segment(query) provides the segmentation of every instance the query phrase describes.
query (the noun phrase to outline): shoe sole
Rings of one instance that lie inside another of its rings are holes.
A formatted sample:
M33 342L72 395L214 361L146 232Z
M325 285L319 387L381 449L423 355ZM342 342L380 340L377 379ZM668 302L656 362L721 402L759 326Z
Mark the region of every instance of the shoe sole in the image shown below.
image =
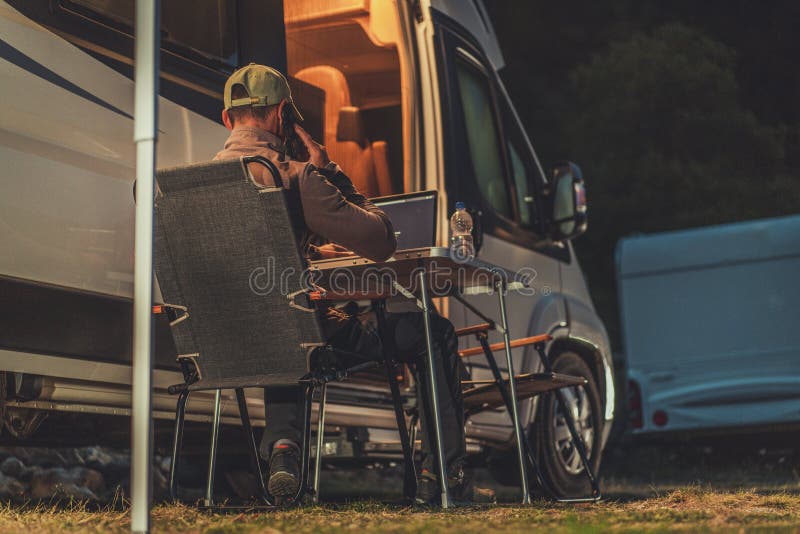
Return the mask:
M299 481L295 476L290 473L281 471L281 472L274 473L270 476L268 484L268 490L271 495L275 497L293 497L299 491Z

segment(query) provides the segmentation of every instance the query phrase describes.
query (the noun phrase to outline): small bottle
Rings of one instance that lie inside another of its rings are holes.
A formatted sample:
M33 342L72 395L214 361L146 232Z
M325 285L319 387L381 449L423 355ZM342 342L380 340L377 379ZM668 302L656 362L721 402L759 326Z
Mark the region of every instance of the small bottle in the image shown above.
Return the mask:
M475 251L472 233L473 221L471 216L466 210L464 202L456 202L455 206L456 210L452 215L450 219L451 235L451 242L450 249L454 259L457 261L468 261L474 259L475 255Z

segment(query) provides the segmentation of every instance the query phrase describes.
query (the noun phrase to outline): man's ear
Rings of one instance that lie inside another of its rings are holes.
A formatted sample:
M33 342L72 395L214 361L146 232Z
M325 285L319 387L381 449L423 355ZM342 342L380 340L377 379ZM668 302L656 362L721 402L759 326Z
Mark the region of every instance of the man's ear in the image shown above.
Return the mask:
M282 99L277 108L277 117L278 121L279 131L282 135L284 131L283 116L283 112L284 108L287 103L287 99Z
M223 123L228 130L232 130L233 128L233 122L232 122L227 109L223 109L222 112L222 119Z

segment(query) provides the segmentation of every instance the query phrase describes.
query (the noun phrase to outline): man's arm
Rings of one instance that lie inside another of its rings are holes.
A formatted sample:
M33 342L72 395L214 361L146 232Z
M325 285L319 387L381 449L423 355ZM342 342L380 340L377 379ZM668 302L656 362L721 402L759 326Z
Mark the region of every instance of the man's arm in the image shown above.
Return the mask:
M304 218L309 230L333 242L348 248L359 255L375 261L382 261L389 258L394 253L397 244L391 222L382 210L378 208L356 190L349 179L337 166L328 165L321 170L310 164L306 168L300 180L300 195L303 207Z
M300 180L300 194L305 221L311 231L334 243L344 246L359 255L375 261L382 261L392 256L397 245L391 221L383 212L357 191L350 180L335 163L330 162L325 147L314 141L308 133L298 125L294 124L294 129L306 147L309 155L309 161Z

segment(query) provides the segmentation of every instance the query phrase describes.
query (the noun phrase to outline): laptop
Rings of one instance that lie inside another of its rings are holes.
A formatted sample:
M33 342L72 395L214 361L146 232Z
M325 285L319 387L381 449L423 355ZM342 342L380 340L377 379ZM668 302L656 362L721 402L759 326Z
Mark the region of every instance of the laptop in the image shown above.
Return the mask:
M437 191L424 191L420 192L379 197L370 199L374 204L386 213L392 223L397 242L397 247L394 258L411 257L424 257L436 244L437 208ZM311 264L317 269L325 270L371 263L370 261L353 254L348 256L311 261Z
M419 192L379 197L370 200L386 214L392 223L397 241L397 251L435 246L436 239L437 207L437 191L423 191Z

